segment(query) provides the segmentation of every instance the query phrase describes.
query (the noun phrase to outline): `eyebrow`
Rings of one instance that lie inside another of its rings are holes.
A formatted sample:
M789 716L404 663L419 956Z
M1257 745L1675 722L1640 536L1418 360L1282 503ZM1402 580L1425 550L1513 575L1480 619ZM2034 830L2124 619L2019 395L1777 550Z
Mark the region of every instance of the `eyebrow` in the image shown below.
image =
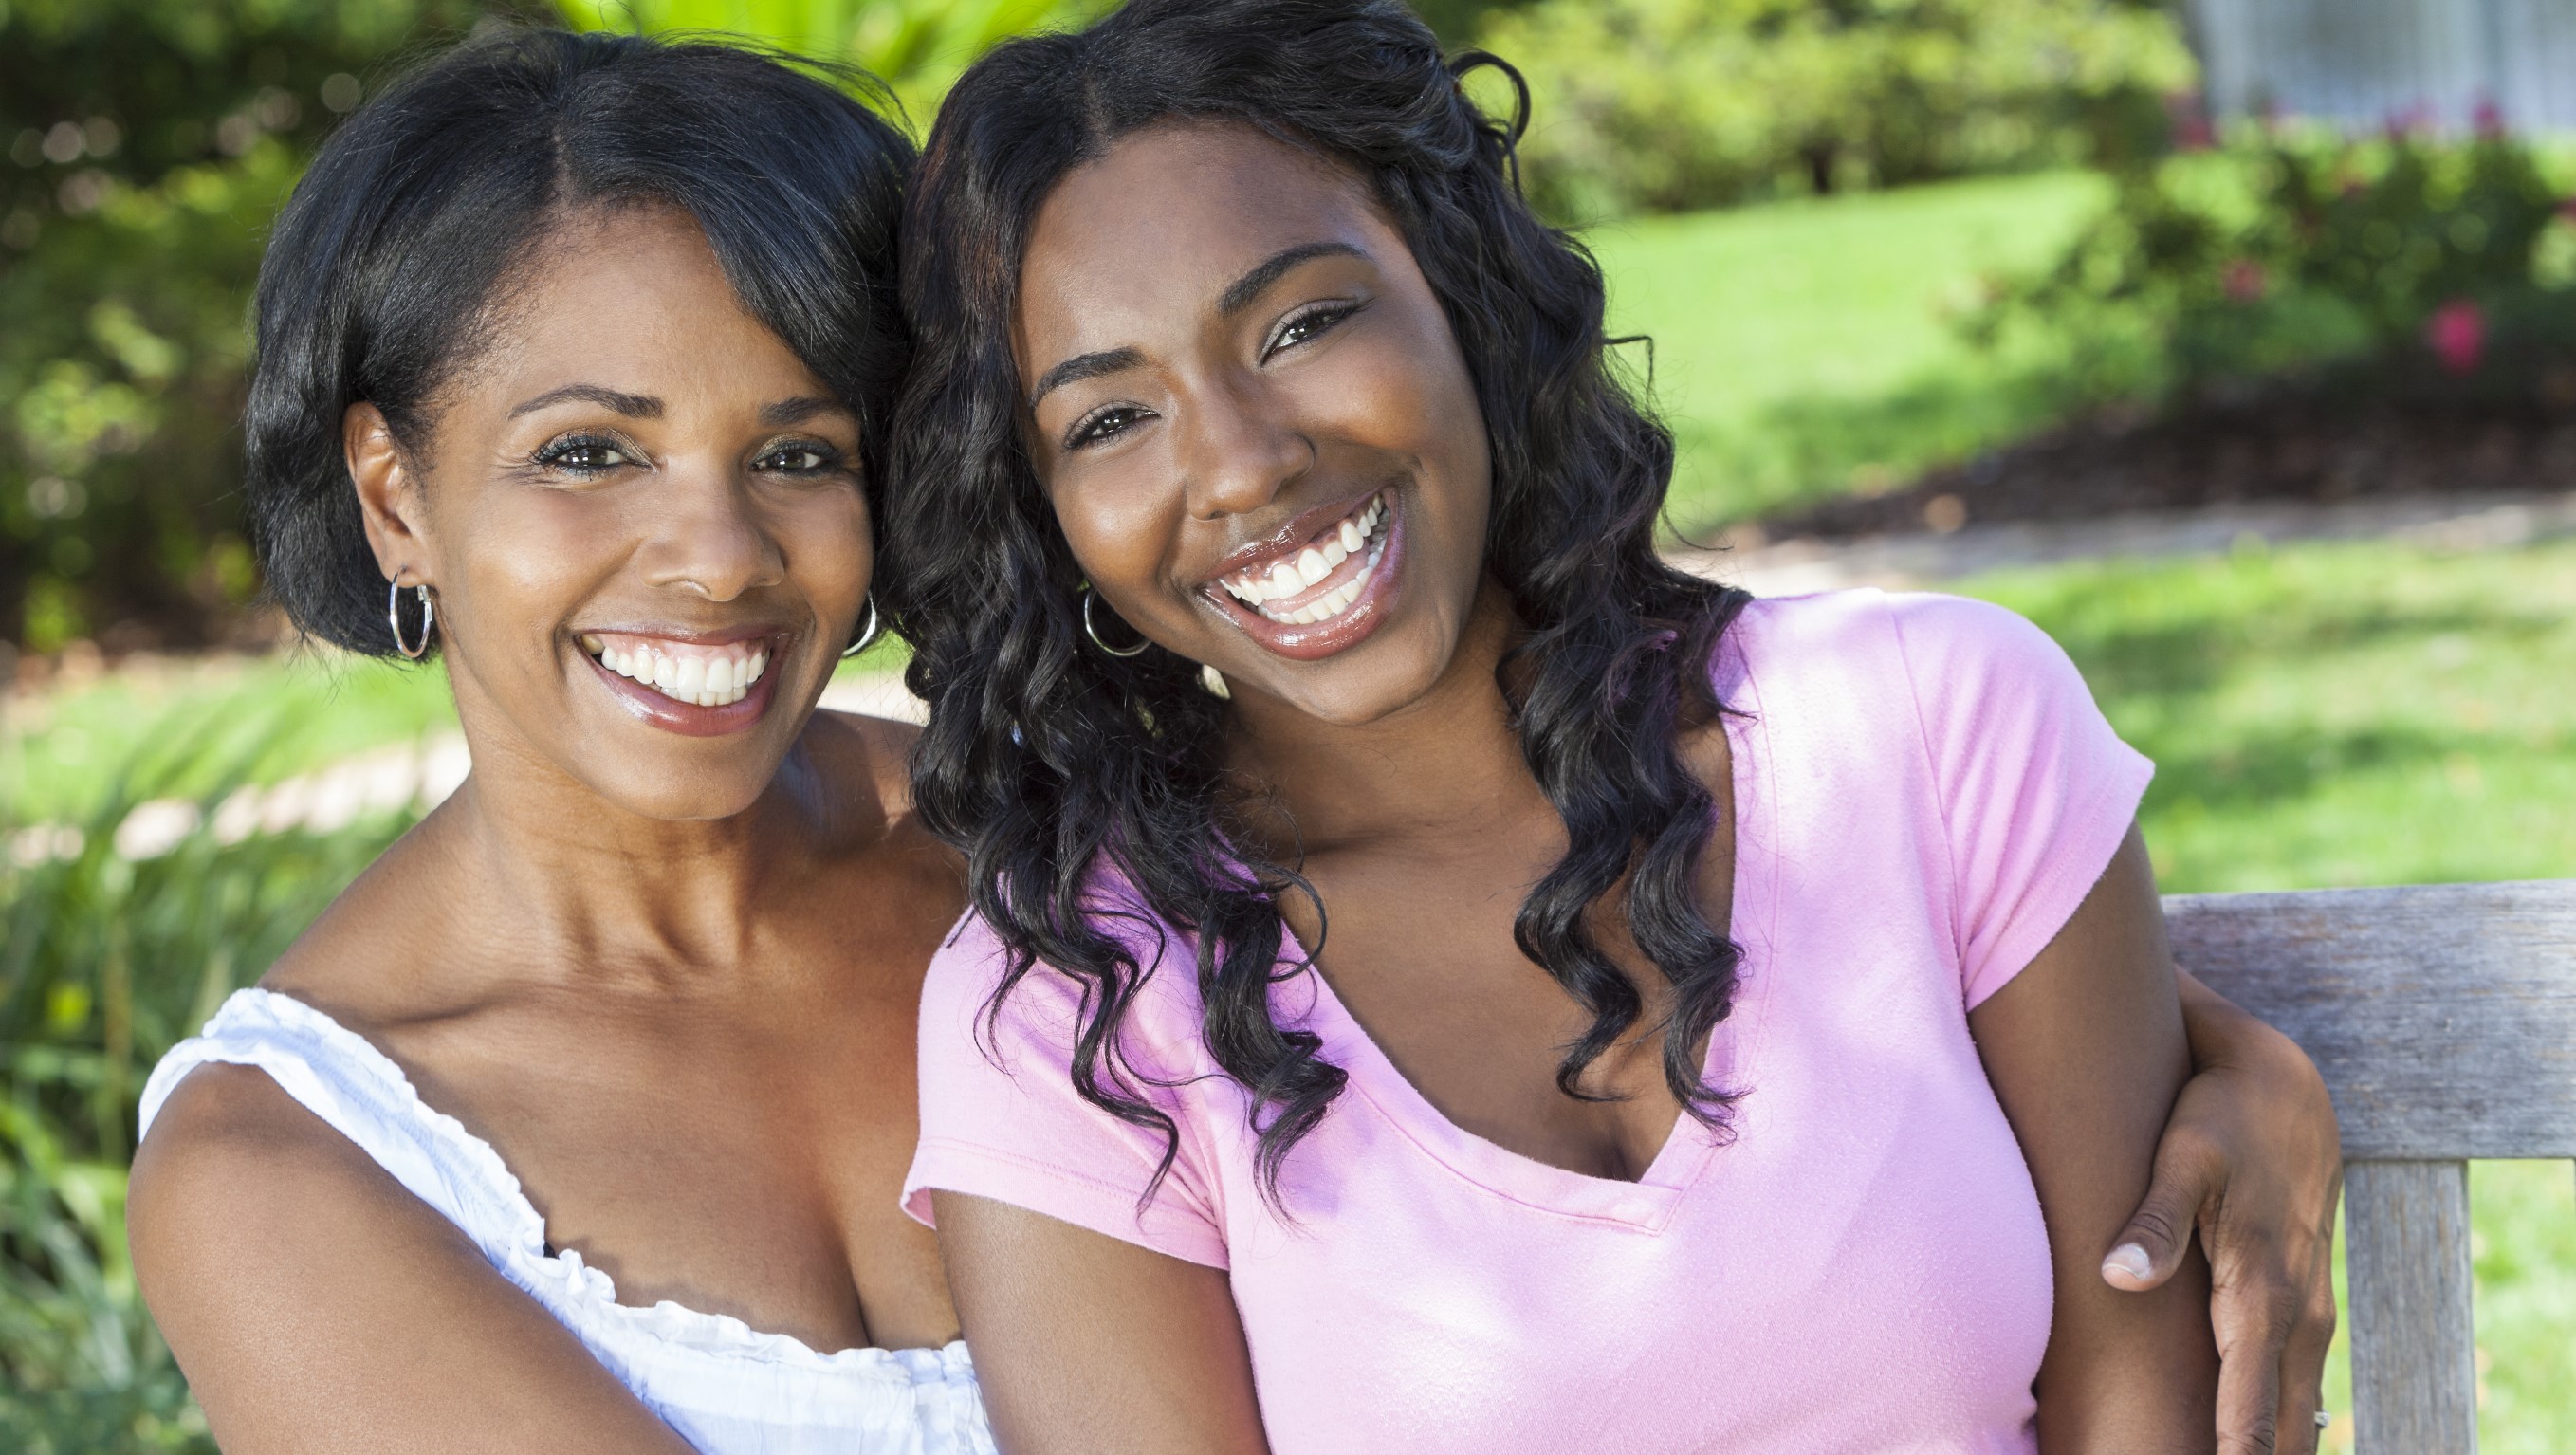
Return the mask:
M1143 354L1132 346L1077 356L1052 367L1040 378L1029 396L1028 404L1032 410L1046 394L1063 385L1136 367L1144 362Z
M1275 253L1231 283L1218 298L1217 310L1221 316L1240 313L1289 271L1302 264L1326 256L1344 256L1366 259L1367 254L1352 244L1335 241L1320 241L1295 245ZM1059 386L1132 368L1144 363L1142 352L1132 347L1122 348L1077 356L1057 364L1042 375L1028 397L1028 406L1033 410L1044 396Z
M1273 255L1244 274L1228 287L1219 298L1217 308L1220 315L1232 315L1246 308L1288 271L1306 262L1329 256L1345 256L1364 259L1368 256L1359 248L1346 242L1319 241L1289 247Z
M594 403L633 418L659 418L663 412L662 401L654 397L630 394L595 385L575 384L551 390L522 402L511 409L508 417L516 418L561 403L576 401Z
M815 396L802 396L764 405L759 412L760 424L771 427L787 426L803 422L819 414L841 411L843 407L837 400Z

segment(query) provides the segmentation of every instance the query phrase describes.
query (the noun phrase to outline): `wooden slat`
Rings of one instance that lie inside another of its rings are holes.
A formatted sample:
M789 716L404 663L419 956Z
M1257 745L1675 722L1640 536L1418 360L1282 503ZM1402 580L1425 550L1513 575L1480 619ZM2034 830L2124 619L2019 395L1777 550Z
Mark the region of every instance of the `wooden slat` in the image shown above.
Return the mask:
M2166 909L2178 961L2223 994L2298 1040L2320 1067L2338 1108L2346 1156L2353 1159L2559 1158L2576 1156L2576 880L2167 898Z
M2346 1196L2356 1455L2472 1455L2476 1447L2475 1365L2466 1165L2457 1161L2364 1161L2347 1168Z

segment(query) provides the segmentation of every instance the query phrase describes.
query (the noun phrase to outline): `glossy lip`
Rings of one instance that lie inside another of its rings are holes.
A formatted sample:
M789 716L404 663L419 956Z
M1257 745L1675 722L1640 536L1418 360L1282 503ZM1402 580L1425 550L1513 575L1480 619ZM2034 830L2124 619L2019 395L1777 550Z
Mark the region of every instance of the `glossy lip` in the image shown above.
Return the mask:
M1283 546L1265 543L1259 549L1239 549L1227 557L1225 567L1202 584L1198 593L1259 645L1277 655L1296 661L1318 661L1350 649L1380 628L1390 614L1406 550L1405 515L1400 490L1385 484L1348 500L1297 516L1280 534L1300 549L1326 525L1348 516L1372 495L1383 492L1387 516L1385 552L1371 580L1353 604L1327 622L1299 625L1275 622L1241 603L1223 588L1222 579L1260 561L1280 556Z
M704 631L602 626L582 627L573 632L571 646L630 714L657 728L687 737L721 737L748 730L763 718L771 705L793 634L776 627L748 625ZM740 701L720 707L703 707L675 700L612 671L581 647L579 639L584 633L643 637L702 646L720 646L768 638L770 666Z
M1294 560L1295 555L1322 534L1324 529L1357 512L1371 497L1391 488L1381 484L1335 502L1318 505L1291 518L1269 536L1240 545L1223 557L1215 570L1209 573L1203 585L1224 595L1222 581L1257 565L1266 566L1282 559Z

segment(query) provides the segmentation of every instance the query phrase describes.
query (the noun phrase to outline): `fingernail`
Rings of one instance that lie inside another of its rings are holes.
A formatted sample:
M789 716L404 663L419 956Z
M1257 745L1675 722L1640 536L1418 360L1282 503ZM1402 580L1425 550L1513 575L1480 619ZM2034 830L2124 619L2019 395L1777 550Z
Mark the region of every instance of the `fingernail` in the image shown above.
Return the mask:
M2119 1274L2138 1282L2144 1282L2152 1276L2152 1263L2144 1249L2135 1243L2125 1243L2115 1248L2106 1258L2102 1266L2105 1275Z

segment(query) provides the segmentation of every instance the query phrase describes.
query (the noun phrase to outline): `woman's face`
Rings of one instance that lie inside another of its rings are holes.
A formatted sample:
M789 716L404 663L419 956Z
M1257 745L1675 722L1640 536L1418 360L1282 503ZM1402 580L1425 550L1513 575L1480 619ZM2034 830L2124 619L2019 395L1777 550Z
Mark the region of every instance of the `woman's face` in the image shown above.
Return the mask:
M1025 257L1014 344L1029 402L1032 457L1074 554L1103 602L1157 645L1221 670L1234 691L1266 694L1330 722L1371 722L1422 697L1455 655L1480 578L1491 482L1486 432L1458 342L1401 234L1356 180L1329 164L1242 126L1193 124L1141 130L1066 177L1040 209Z
M505 295L490 342L435 401L425 451L406 457L370 406L350 411L346 448L381 566L435 592L438 631L477 754L527 752L616 804L658 819L714 818L742 811L762 793L796 738L858 618L873 566L854 418L784 343L741 307L697 224L673 209L629 205L580 218L550 237Z

